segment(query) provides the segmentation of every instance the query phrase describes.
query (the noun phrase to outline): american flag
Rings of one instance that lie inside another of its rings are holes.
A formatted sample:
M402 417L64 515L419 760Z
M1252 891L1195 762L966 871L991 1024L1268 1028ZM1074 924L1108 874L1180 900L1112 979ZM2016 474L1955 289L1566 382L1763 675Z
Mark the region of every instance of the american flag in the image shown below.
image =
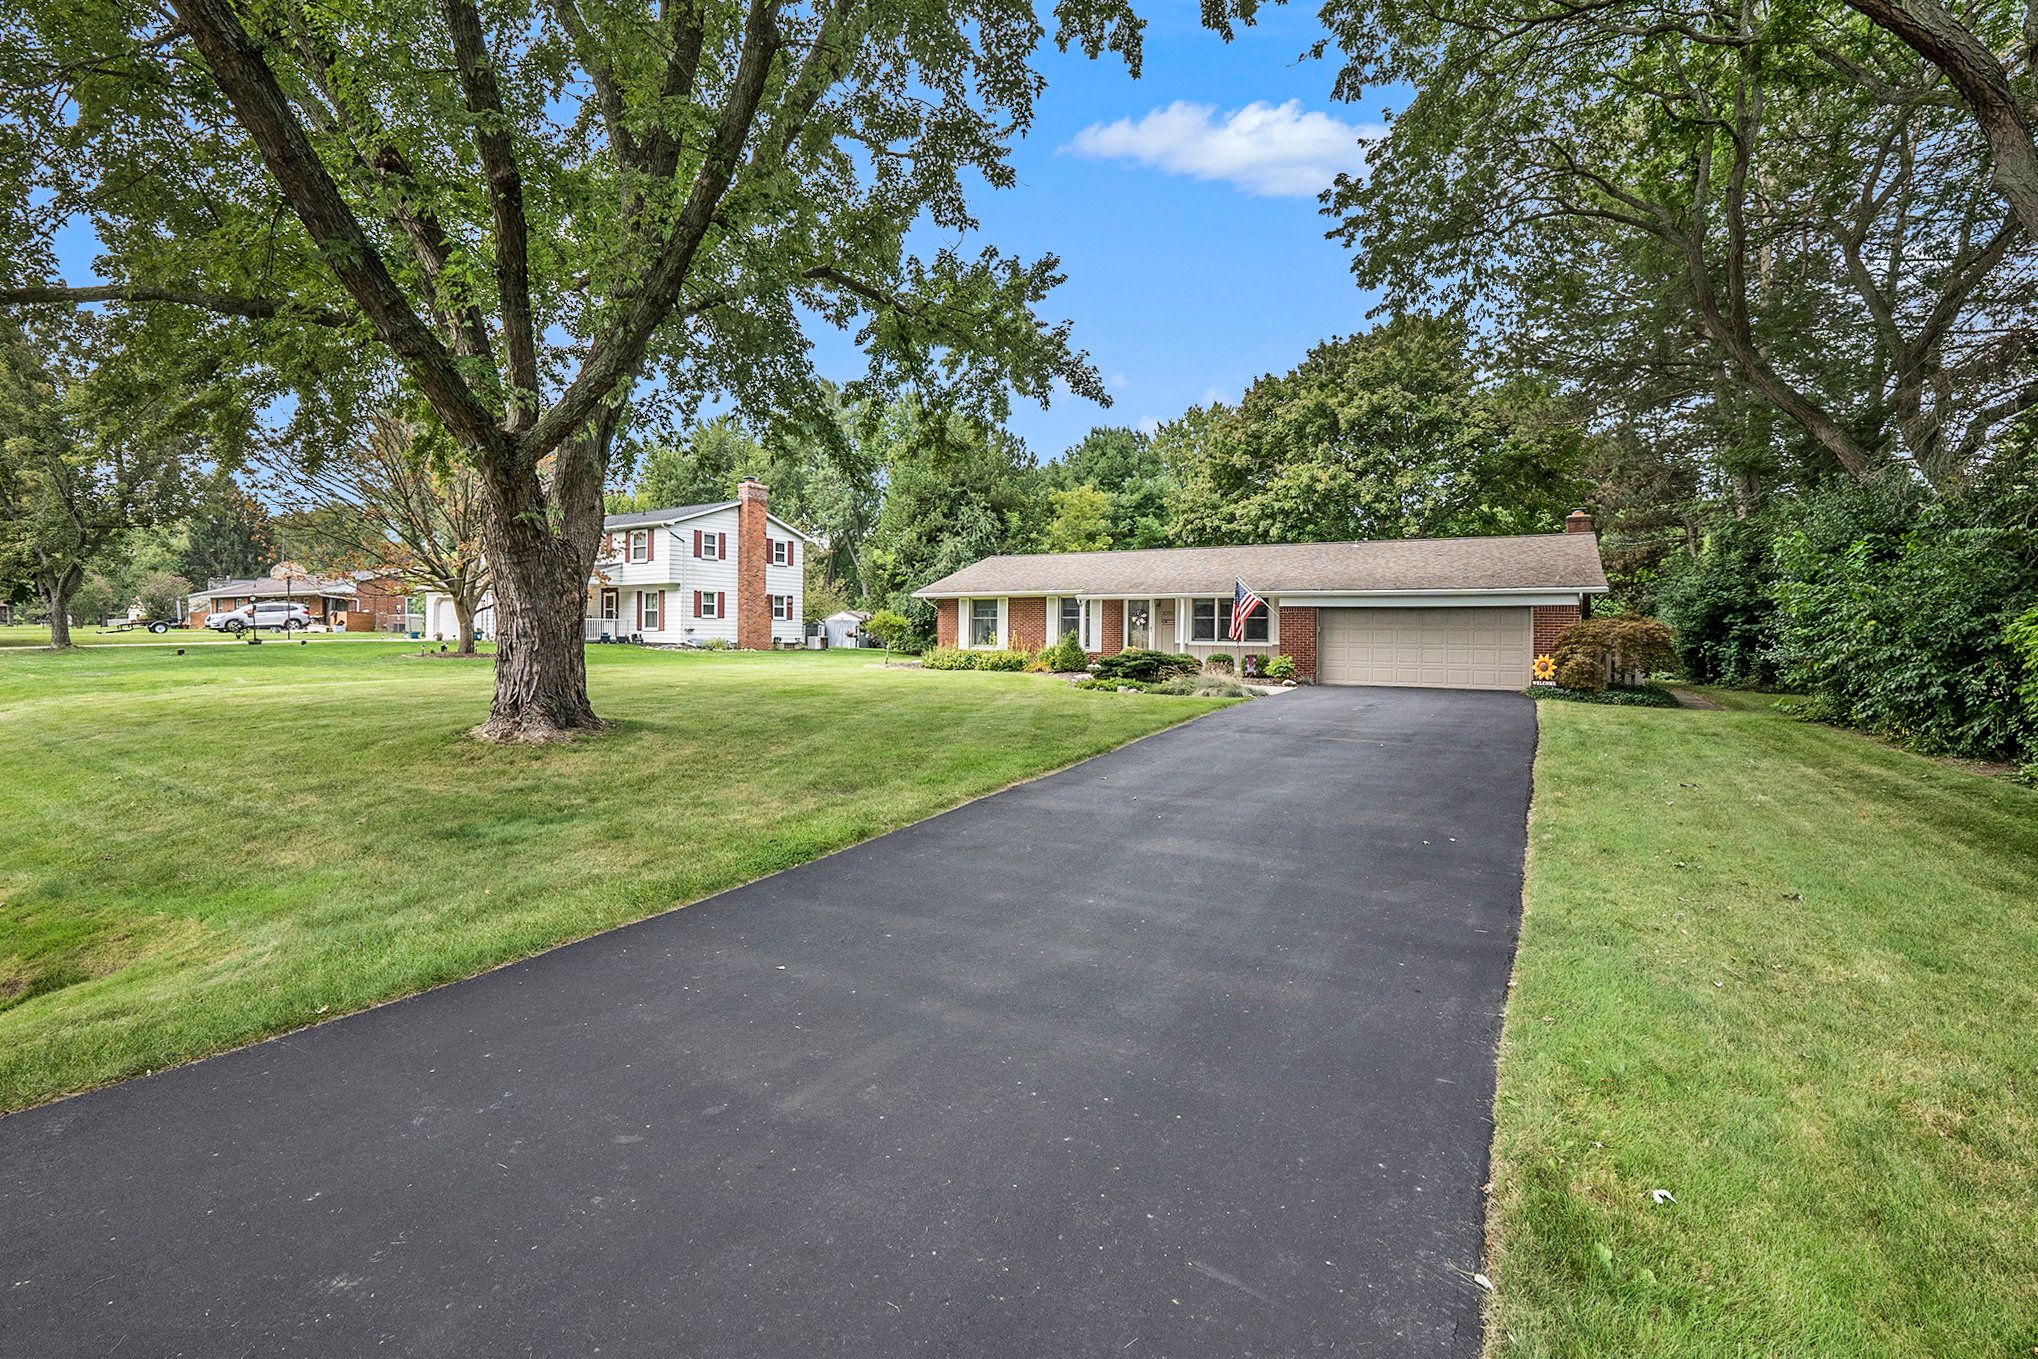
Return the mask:
M1242 580L1235 580L1234 607L1228 636L1232 642L1243 642L1247 620L1255 610L1263 607L1264 601L1245 586Z

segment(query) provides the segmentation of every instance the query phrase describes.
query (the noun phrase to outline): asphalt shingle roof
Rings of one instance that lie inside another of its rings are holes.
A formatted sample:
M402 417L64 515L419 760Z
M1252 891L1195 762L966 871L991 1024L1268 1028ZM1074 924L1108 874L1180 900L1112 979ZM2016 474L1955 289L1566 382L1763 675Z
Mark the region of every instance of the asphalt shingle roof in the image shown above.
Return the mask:
M920 589L918 596L1075 594L1098 595L1161 595L1228 594L1239 579L1257 593L1336 591L1362 592L1518 590L1601 591L1608 589L1594 533L1555 534L1004 555L986 558Z
M288 582L269 576L247 579L226 580L191 593L190 599L225 598L271 598L321 596L353 596L360 593L362 577L294 577Z
M712 511L734 506L737 502L733 500L695 505L663 508L606 516L604 523L605 530L612 530L663 524L689 518Z

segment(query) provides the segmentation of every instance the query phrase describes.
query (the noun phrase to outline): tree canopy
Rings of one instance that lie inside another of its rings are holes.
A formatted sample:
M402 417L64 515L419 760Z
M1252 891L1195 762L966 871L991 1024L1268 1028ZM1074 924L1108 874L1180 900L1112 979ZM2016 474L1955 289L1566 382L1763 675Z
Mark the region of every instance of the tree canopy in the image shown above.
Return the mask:
M1166 437L1181 465L1182 484L1174 503L1175 533L1186 544L1307 541L1545 531L1559 524L1585 487L1579 475L1587 440L1565 409L1543 390L1525 381L1496 386L1480 380L1462 328L1437 318L1397 317L1369 333L1319 344L1294 371L1256 381L1236 408L1222 408Z
M1366 176L1343 179L1333 200L1361 282L1385 288L1398 305L1459 307L1487 324L1519 354L1519 366L1574 384L1592 400L1687 424L1690 433L1739 450L1741 472L1816 480L1830 468L1861 480L1894 463L1941 487L1970 477L2038 396L2038 253L1989 182L1989 149L1938 67L1835 0L1768 6L1622 0L1582 7L1545 0L1457 1L1413 9L1361 0L1328 11L1349 60L1338 81L1340 95L1406 82L1417 94L1373 150Z
M237 6L229 0L174 0L169 13L96 1L59 6L10 0L0 13L11 77L5 86L10 154L0 158L0 230L13 271L0 302L20 305L110 303L183 312L249 414L287 391L299 442L341 444L394 368L479 473L503 640L488 736L531 739L599 724L587 702L576 610L597 543L612 439L634 413L726 395L757 421L827 429L803 329L809 320L854 331L869 355L868 390L915 386L931 401L996 419L1010 392L1044 401L1055 386L1107 399L1067 329L1034 313L1061 276L1053 256L1022 262L990 248L911 253L907 234L923 221L957 237L973 229L967 186L1012 184L1007 147L1029 125L1042 81L1032 62L1047 30L1025 0L707 0L679 5L593 5L582 0ZM1054 40L1138 63L1140 24L1123 0L1059 0ZM54 277L53 233L86 222L105 245L99 282L74 286Z

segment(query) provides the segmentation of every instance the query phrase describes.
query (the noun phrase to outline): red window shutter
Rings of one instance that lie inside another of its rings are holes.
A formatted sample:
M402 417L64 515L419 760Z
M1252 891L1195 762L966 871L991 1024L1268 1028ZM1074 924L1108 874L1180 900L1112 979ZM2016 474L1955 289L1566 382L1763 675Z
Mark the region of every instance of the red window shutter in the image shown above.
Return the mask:
M702 555L703 543L703 535L702 530L696 528L693 532L694 555L697 559Z
M657 592L658 605L657 610L659 627L661 631L667 626L665 621L666 611L665 591L661 590Z
M702 592L697 590L693 592L693 616L699 619L702 615Z
M717 619L726 618L726 612L724 603L725 595L723 592L716 592L715 596L717 606L716 613Z
M647 563L655 558L655 551L656 529L646 530L646 559Z
M797 540L788 539L786 543L787 549L787 558L786 565L789 567L797 565L796 556L796 546Z
M636 631L643 631L643 594L640 590L635 597Z
M717 532L717 536L718 548L717 555L719 559L727 560L727 556L726 533Z

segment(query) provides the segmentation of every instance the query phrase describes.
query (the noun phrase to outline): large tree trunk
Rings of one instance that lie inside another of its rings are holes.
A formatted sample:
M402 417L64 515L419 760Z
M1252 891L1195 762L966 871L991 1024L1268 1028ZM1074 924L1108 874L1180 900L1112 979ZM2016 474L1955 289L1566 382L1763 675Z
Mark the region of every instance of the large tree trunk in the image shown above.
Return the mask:
M468 595L456 592L451 597L456 616L457 643L456 654L463 656L471 656L476 654L474 623L475 603Z
M553 477L556 506L537 467L509 471L482 470L483 493L491 500L483 531L494 599L497 642L495 689L489 720L474 732L483 739L506 742L558 740L606 727L593 710L587 694L583 626L586 591L602 521L601 486L605 455L615 419L607 417L600 431L561 448Z
M546 524L504 515L492 517L487 536L494 591L497 645L494 695L489 720L475 731L479 737L497 741L549 741L604 727L587 698L582 617L588 558Z
M51 646L56 649L67 649L73 645L68 612L74 593L83 576L82 568L73 566L61 570L44 580L44 597L50 613Z

